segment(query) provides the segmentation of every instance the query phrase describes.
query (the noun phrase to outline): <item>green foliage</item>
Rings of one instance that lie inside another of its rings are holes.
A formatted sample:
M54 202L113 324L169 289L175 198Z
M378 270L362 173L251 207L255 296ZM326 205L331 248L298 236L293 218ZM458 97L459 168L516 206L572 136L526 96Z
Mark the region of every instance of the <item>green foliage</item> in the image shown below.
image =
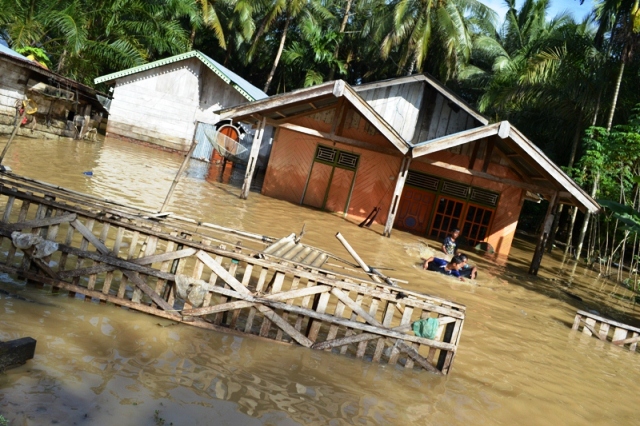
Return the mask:
M28 47L16 48L16 52L28 57L31 57L38 62L45 65L48 68L52 66L49 58L44 50L40 48L27 46Z
M9 421L2 415L0 413L0 426L7 426L9 425Z

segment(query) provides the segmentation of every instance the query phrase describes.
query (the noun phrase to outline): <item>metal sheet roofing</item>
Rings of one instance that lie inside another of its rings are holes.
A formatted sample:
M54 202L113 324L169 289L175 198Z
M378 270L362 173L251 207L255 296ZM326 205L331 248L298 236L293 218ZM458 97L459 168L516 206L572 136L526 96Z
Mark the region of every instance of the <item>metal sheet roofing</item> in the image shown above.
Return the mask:
M20 59L31 62L28 58L22 55L10 48L6 46L2 43L0 43L0 53L4 54Z
M195 57L203 63L224 81L230 85L247 99L251 101L267 98L267 94L250 83L238 75L201 52L196 50L188 52L135 67L123 70L94 79L95 84L111 81L123 77L166 65Z

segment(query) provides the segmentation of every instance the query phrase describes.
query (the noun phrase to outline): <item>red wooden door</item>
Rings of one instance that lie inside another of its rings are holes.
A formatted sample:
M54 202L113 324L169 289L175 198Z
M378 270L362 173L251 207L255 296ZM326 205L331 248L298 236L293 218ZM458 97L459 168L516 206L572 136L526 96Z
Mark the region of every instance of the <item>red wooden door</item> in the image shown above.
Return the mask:
M429 219L433 206L434 199L436 194L426 191L410 187L404 187L394 226L397 228L406 230L421 235L426 233Z

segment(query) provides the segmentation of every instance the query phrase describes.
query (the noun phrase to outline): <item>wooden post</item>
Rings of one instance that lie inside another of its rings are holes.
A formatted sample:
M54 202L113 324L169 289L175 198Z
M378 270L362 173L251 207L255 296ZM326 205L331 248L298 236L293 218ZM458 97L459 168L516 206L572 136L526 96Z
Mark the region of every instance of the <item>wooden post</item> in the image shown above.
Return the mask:
M249 158L248 162L244 181L241 193L240 198L247 199L249 192L253 174L255 170L255 166L260 148L263 135L266 124L266 117L263 117L262 121L261 121L256 130L252 144Z
M195 139L195 131L191 146L184 159L173 181L163 204L159 212L161 213L164 212L170 201L172 195L178 182L180 177L186 168L193 153L197 145L197 141Z
M21 125L22 121L26 115L26 107L25 107L22 114L20 115L12 133L10 136L8 141L1 154L0 155L0 164L1 164L8 150L8 149L12 142L18 130Z
M397 211L400 202L401 196L407 176L411 160L411 157L404 157L399 174L396 182L396 186L393 194L388 216L383 235L389 237L390 237L391 232Z
M534 254L531 265L530 264L529 274L533 275L537 275L542 259L544 251L554 218L552 213L555 208L558 196L558 192L554 192L549 202L548 208L544 219L543 226Z

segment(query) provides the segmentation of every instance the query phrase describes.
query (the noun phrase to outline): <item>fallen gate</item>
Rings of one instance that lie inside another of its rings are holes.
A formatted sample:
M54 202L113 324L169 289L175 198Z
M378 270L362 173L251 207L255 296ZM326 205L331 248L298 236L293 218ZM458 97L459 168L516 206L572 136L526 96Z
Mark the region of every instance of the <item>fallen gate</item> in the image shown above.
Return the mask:
M111 303L175 321L222 332L256 336L352 356L371 361L427 370L439 374L447 374L451 369L465 318L465 307L443 299L414 292L298 262L273 256L265 248L276 239L177 218L160 218L149 212L13 175L1 174L0 179L0 208L3 212L0 227L0 270L27 279L89 298ZM411 329L416 320L436 318L437 331L431 339L416 336Z

